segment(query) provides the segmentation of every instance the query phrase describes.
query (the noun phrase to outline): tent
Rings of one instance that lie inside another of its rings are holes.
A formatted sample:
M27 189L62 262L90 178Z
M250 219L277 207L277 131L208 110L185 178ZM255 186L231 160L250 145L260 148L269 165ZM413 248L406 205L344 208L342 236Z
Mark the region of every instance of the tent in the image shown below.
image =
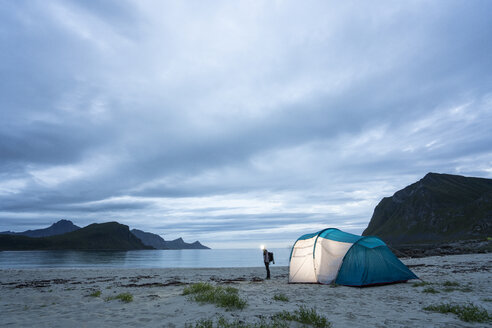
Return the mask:
M328 228L318 232L301 236L294 244L291 252L289 270L289 283L317 283L328 284L333 282L340 285L355 286L363 286L401 282L419 278L411 271L392 253L383 241L376 237L370 236L365 237L347 233L335 228Z

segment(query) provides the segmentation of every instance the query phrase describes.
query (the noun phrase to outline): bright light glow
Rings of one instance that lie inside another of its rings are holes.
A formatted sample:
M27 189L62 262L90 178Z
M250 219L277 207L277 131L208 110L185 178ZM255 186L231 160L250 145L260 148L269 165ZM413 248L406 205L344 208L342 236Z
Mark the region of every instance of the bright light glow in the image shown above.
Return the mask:
M264 247L266 246L262 245L259 247L263 250L266 248Z

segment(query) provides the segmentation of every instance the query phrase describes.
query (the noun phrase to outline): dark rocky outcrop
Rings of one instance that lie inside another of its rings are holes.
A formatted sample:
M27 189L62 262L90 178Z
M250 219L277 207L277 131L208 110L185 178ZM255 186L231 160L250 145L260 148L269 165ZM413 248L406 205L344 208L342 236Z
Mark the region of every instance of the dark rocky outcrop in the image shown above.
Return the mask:
M398 256L409 257L420 257L433 256L452 255L461 254L484 253L488 253L492 252L492 241L485 239L481 239L477 240L464 240L452 242L442 242L421 244L423 243L416 244L396 245L392 248Z
M473 240L480 242L492 235L492 179L467 177L455 175L430 173L419 181L397 192L391 197L383 198L376 207L370 222L363 235L376 235L392 246L402 249L406 246L417 245L431 249L439 245L453 245L456 241Z

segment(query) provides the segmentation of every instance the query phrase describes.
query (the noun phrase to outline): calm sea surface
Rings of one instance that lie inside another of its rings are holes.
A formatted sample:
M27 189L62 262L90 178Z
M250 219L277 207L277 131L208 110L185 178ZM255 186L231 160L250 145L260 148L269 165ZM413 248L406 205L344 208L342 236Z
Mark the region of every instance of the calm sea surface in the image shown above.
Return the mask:
M0 251L0 269L15 268L102 268L106 267L117 268L209 268L232 267L260 267L264 265L261 249L212 249L210 250L149 250L127 251ZM274 252L276 266L288 266L290 249L286 248L268 250Z

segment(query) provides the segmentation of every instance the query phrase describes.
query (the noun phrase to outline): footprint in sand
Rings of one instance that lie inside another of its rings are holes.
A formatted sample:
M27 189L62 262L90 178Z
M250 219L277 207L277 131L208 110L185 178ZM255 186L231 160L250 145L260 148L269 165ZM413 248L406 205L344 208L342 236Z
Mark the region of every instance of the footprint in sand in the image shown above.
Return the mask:
M349 312L345 314L345 317L350 320L355 320L356 318L356 316L351 312Z

